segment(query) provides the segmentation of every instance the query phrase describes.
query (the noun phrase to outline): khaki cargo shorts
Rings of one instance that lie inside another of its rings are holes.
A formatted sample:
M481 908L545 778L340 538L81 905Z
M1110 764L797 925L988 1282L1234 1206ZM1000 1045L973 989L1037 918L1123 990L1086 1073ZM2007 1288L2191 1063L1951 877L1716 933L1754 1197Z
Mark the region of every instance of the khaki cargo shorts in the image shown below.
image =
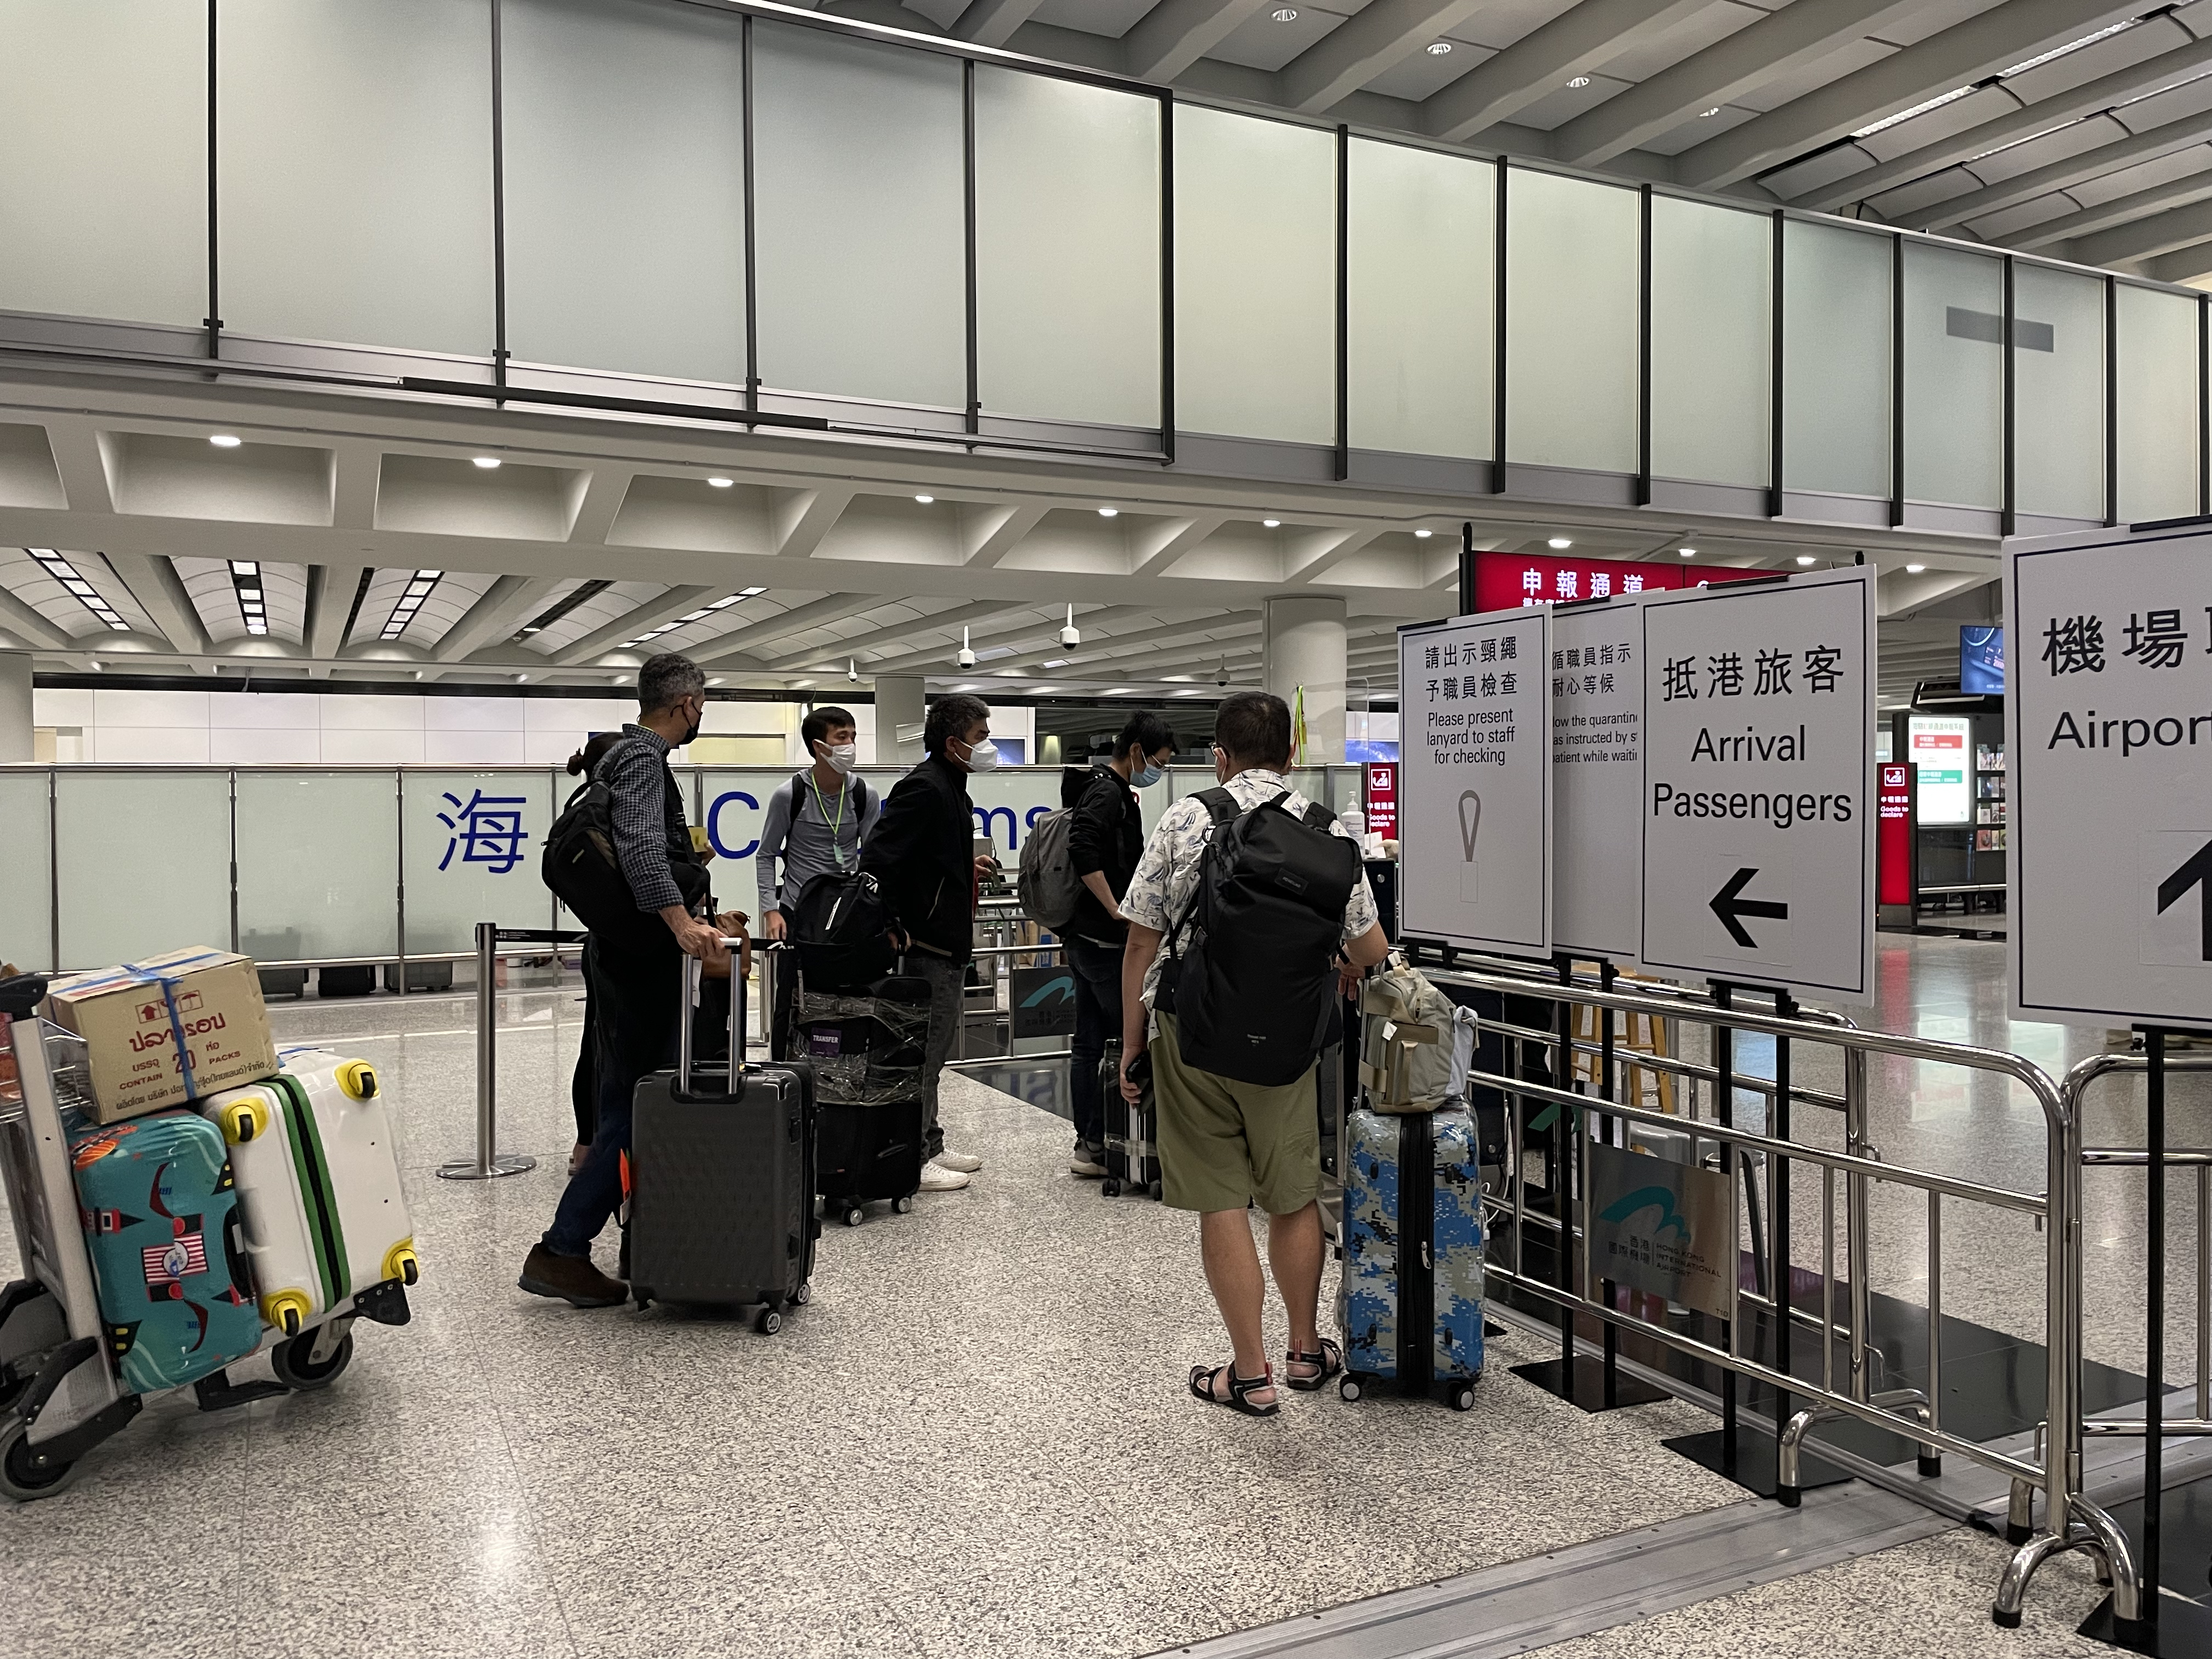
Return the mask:
M1319 1136L1315 1073L1311 1066L1291 1084L1268 1086L1234 1080L1186 1065L1179 1054L1173 1016L1162 1014L1151 1046L1164 1202L1173 1207L1200 1212L1243 1209L1252 1200L1269 1214L1293 1214L1315 1200L1319 1187Z

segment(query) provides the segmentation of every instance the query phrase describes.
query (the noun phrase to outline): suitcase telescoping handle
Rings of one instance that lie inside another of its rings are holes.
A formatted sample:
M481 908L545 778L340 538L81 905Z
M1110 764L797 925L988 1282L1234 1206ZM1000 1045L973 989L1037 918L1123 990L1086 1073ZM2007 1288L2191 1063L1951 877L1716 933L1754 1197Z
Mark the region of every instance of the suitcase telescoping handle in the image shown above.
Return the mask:
M681 1016L679 1021L678 1084L679 1093L690 1091L694 1054L693 1010L698 999L702 968L699 959L687 953L683 957ZM731 964L730 1020L728 1036L727 1088L732 1099L739 1094L744 1068L742 1033L746 1021L747 982L734 953ZM726 951L741 951L746 940L737 937L724 937L720 942Z

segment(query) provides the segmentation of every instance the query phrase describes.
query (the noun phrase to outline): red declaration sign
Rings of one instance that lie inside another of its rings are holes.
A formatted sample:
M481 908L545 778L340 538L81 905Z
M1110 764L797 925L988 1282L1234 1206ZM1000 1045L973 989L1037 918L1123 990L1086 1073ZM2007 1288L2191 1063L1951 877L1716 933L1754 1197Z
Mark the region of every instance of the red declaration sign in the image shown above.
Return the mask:
M1478 550L1474 555L1474 609L1479 612L1606 598L1617 594L1677 590L1724 581L1759 578L1778 574L1765 570L1569 557Z
M1914 902L1913 860L1912 767L1908 764L1883 763L1879 765L1877 851L1878 870L1877 884L1878 903L1886 906L1910 906Z
M1364 811L1367 830L1389 840L1397 837L1398 784L1399 762L1376 762L1365 764Z

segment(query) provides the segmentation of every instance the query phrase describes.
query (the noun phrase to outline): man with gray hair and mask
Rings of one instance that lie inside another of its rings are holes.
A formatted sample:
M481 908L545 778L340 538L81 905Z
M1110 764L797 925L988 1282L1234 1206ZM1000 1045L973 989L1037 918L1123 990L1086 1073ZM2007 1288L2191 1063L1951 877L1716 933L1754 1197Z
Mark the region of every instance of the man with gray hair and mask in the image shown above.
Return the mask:
M638 675L639 714L601 758L592 777L608 787L615 854L637 908L626 923L592 932L592 1000L599 1078L597 1133L580 1168L564 1189L552 1224L528 1255L519 1280L520 1289L584 1307L614 1305L626 1299L625 1285L599 1271L591 1261L592 1244L620 1205L622 1158L629 1149L633 1102L639 1079L675 1064L682 1008L681 961L686 953L710 963L726 961L720 922L694 915L708 894L708 878L685 817L684 793L667 763L670 751L696 738L705 714L705 677L696 664L678 653L662 653L646 661ZM730 971L741 977L749 968L749 950Z

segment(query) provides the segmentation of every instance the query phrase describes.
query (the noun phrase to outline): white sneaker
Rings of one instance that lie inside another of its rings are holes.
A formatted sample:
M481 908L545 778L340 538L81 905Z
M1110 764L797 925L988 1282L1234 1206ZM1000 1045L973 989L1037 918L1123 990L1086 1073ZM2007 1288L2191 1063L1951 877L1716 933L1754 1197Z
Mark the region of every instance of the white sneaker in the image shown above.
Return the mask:
M925 1192L957 1190L970 1184L968 1174L945 1168L934 1161L922 1165L919 1189Z
M940 1152L933 1161L945 1169L965 1174L975 1172L983 1167L982 1159L970 1155Z

